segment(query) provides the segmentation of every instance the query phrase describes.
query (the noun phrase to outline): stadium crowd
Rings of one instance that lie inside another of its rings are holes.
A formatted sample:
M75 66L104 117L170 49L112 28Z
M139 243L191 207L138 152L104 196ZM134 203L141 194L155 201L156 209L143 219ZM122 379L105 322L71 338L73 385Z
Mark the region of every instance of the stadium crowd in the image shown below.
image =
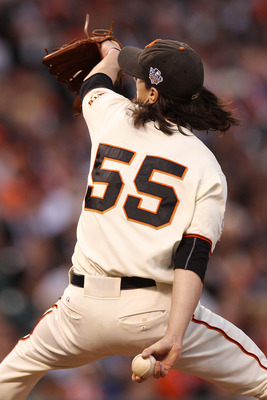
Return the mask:
M90 14L89 29L108 28L114 20L114 33L123 44L142 47L156 38L173 38L188 43L201 54L205 67L205 86L230 101L242 123L223 137L215 133L195 132L215 153L228 180L228 202L223 235L210 260L202 302L244 330L267 355L267 114L267 2L263 0L131 0L1 0L0 7L0 361L9 352L19 338L31 331L40 315L58 299L67 283L67 274L75 241L76 225L85 191L89 162L90 140L82 117L74 117L72 107L74 96L51 76L41 62L46 48L50 50L82 35L86 12ZM33 391L29 400L98 400L227 399L232 399L231 395L199 379L172 371L167 378L138 385L131 382L130 359L108 358L92 365L74 370L49 373ZM132 80L125 76L123 92L128 96L134 96Z

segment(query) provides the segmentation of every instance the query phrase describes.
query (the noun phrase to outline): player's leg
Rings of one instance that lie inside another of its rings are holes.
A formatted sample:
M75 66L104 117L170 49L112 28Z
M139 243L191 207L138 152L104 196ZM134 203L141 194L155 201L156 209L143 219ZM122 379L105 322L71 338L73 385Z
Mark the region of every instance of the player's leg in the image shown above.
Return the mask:
M94 335L94 324L88 327L88 323L77 306L71 307L67 306L69 296L73 296L71 303L81 304L82 309L82 298L79 298L79 291L74 287L69 287L64 294L64 298L59 300L51 309L47 311L39 321L31 334L19 340L17 344L11 352L3 361L0 365L0 397L6 400L24 400L33 388L46 372L53 369L66 368L73 368L91 362L101 357L89 351L85 351L83 339L88 337Z
M185 336L182 354L176 369L196 375L238 394L246 396L253 396L262 399L267 399L267 361L265 356L252 340L242 331L235 326L219 316L202 306L199 306L189 327Z
M4 359L0 365L0 392L5 400L21 400L25 399L34 386L49 369L48 352L49 347L54 348L56 347L55 338L53 338L47 324L47 319L53 319L57 305L56 305L44 315L31 334L19 340L15 347L8 356Z
M0 365L0 392L3 399L8 400L24 400L33 388L46 372L45 369L38 370L39 366L33 360L27 362L24 357L19 355L15 348Z

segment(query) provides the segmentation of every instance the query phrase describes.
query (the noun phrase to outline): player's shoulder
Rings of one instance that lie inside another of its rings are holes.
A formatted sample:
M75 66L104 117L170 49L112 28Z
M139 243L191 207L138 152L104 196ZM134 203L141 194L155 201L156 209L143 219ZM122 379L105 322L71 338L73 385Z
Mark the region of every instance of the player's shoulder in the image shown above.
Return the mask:
M185 162L197 171L199 171L199 173L204 170L209 172L211 174L223 174L221 167L215 155L209 146L207 141L199 135L198 136L194 133L187 129L183 128L183 134L178 131L175 136L177 137L177 143L180 148L179 152L181 157L185 159Z
M105 87L98 87L92 89L88 91L84 97L83 102L87 105L92 106L95 102L96 100L101 98L101 103L105 102L110 104L119 103L129 103L129 100L115 91Z
M99 88L94 88L87 92L83 100L82 105L83 115L86 121L90 121L90 124L97 120L100 122L100 119L104 124L104 121L115 121L124 117L129 106L129 100L112 90L108 88L102 87L97 87Z
M181 131L177 129L175 131L174 138L175 136L176 140L180 142L183 146L188 147L199 152L199 154L204 156L208 156L212 158L214 157L214 155L212 151L209 147L208 145L208 141L206 141L204 136L202 137L200 132L199 134L191 131L185 127L181 127Z

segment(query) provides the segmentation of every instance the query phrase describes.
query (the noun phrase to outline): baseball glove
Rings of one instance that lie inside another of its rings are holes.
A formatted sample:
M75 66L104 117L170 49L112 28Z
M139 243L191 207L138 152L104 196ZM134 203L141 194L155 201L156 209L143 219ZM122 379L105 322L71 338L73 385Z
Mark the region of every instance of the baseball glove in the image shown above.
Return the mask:
M96 65L100 62L102 58L100 49L103 42L109 40L117 42L122 49L122 45L112 34L113 22L109 30L99 29L92 31L91 35L88 34L89 14L87 14L84 28L85 38L81 39L73 39L70 43L62 45L59 49L55 49L50 53L45 48L47 55L43 58L42 63L48 67L51 74L55 76L58 81L65 83L70 91L74 92L77 96L74 102L73 107L78 116L81 112L81 100L79 94L80 88L84 79L93 68Z

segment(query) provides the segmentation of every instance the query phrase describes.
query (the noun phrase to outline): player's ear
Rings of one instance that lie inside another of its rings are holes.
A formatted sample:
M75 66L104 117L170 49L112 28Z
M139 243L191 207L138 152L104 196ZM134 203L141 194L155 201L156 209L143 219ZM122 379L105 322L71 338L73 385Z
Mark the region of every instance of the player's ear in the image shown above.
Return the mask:
M151 87L150 90L148 101L149 104L153 104L158 100L159 94L158 90L154 87Z

